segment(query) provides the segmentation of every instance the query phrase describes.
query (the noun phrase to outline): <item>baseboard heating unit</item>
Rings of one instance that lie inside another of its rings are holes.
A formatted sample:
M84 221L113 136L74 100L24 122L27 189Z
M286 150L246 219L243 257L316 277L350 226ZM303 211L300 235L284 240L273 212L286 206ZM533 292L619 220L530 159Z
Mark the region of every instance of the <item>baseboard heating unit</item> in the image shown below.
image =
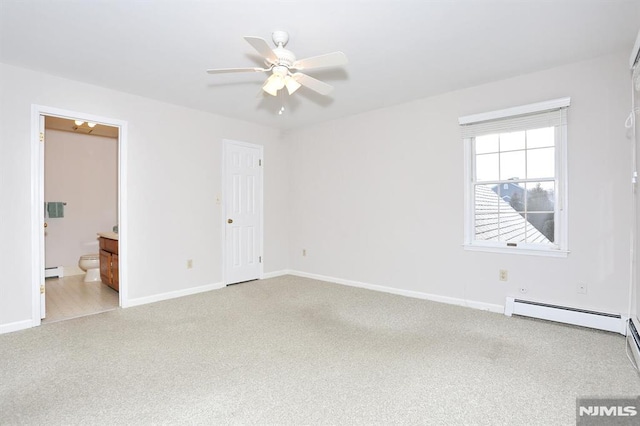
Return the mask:
M56 277L63 277L64 275L64 268L61 266L57 266L59 267L55 267L45 268L45 278Z
M629 319L628 322L629 331L627 337L627 342L631 350L636 366L640 364L640 335L633 321L634 320Z
M607 313L575 308L555 305L507 297L505 307L505 315L509 316L518 315L564 323L608 331L614 332L626 335L627 319L618 314Z

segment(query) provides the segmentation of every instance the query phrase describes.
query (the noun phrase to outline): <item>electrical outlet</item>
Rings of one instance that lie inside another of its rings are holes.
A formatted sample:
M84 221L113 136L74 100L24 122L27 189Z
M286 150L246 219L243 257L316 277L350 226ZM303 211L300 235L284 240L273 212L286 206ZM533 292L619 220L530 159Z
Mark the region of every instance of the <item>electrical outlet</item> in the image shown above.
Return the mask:
M519 290L520 293L525 294L529 291L528 290L526 287L520 287Z
M503 269L502 269L500 270L499 271L499 280L502 281L508 281L508 271Z
M307 254L306 249L302 249L302 256L305 257L306 257Z
M193 267L193 261L192 259L188 259L187 262L187 269L192 269Z
M587 284L585 283L578 283L577 286L577 293L580 294L587 294Z

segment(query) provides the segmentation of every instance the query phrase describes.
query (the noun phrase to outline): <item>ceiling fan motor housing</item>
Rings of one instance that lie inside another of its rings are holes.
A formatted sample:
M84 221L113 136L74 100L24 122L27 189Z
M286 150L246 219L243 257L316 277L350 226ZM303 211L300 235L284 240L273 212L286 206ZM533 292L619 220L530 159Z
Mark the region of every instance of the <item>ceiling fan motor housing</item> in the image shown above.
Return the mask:
M273 67L272 73L275 75L277 75L283 78L287 76L289 72L288 68L284 66L278 65L277 65Z
M292 66L296 59L296 58L292 51L279 47L272 50L278 58L278 65L285 66L289 68Z

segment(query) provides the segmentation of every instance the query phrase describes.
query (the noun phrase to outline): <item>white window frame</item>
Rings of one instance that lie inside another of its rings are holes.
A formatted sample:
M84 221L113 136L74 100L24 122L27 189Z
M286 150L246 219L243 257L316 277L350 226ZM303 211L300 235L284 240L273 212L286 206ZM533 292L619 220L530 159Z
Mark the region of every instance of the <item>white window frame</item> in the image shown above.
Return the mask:
M567 125L566 112L570 104L570 97L547 101L489 112L465 116L459 118L464 145L464 246L465 250L558 257L568 257L568 203L567 192L568 188L567 169ZM474 137L481 135L473 133L479 128L488 126L495 127L495 134L500 132L501 123L512 123L532 115L559 110L562 118L560 124L556 126L555 145L555 201L554 205L556 209L554 227L555 232L553 245L518 243L516 247L511 246L506 242L475 240L475 194L473 189L474 181L474 162L473 141Z

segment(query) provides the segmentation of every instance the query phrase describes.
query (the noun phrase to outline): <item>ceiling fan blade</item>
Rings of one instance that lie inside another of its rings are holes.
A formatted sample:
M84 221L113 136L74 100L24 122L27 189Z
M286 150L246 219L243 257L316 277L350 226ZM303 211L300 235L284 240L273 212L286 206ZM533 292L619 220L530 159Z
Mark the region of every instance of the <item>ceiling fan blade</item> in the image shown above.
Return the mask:
M270 68L263 68L251 67L249 68L228 68L214 69L210 69L206 70L207 73L212 74L228 73L247 72L265 72L270 70Z
M334 87L330 85L314 78L305 74L297 72L291 75L295 80L302 85L318 93L323 95L327 95L331 93Z
M333 52L326 54L302 59L295 61L291 68L302 70L310 69L315 68L328 67L341 66L347 64L347 59L346 55L342 52Z
M243 37L261 56L267 60L269 64L274 64L278 62L278 58L270 47L268 43L263 39L258 37L248 36Z

